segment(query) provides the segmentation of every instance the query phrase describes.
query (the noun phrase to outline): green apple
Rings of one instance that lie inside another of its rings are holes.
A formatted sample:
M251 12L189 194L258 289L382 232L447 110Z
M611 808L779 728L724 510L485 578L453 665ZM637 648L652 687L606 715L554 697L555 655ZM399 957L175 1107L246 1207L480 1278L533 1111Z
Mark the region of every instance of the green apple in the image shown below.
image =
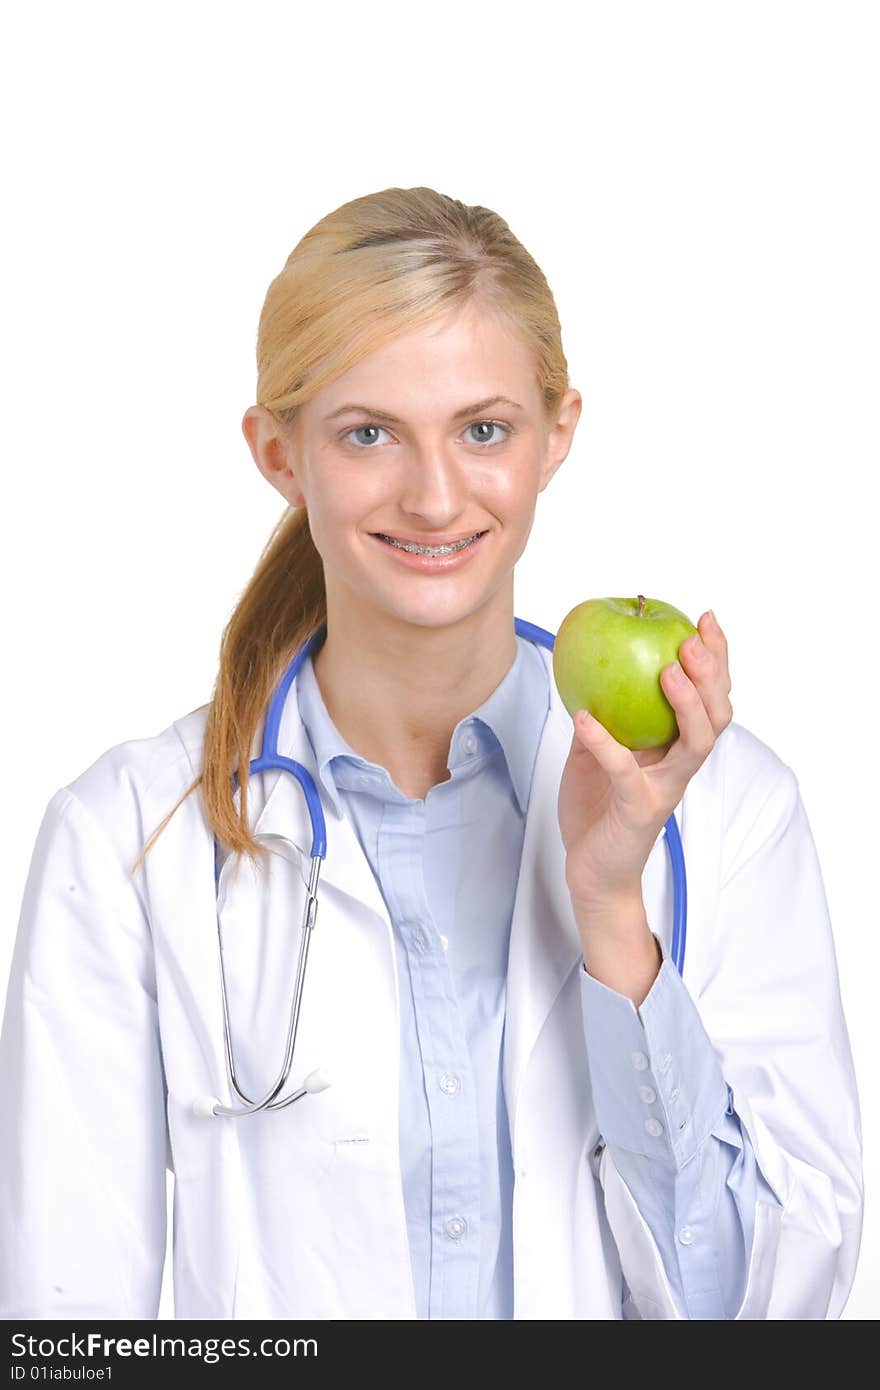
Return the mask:
M553 672L559 695L572 718L579 709L586 709L622 744L631 750L642 750L669 744L679 735L674 711L663 690L659 677L663 668L678 658L680 643L698 630L685 614L670 604L640 595L635 598L598 598L581 602L567 614L559 628L553 651Z

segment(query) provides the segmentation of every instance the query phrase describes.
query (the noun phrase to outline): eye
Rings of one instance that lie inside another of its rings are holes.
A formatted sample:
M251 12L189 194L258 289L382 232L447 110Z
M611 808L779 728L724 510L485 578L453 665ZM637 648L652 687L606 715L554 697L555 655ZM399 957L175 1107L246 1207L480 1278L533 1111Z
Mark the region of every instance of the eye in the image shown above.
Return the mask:
M489 420L474 422L466 428L468 429L478 428L482 429L488 427L496 431L500 429L505 431L505 437L509 436L512 432L511 428L496 421ZM492 445L502 442L501 440L493 439L486 441L484 438L483 442Z
M349 435L353 435L358 431L377 431L384 432L381 427L371 424L367 424L355 427L354 427L348 431L342 436L343 440L348 441Z
M467 426L465 430L490 428L496 431L503 430L506 438L513 433L513 428L495 420L487 420L485 421L476 421ZM344 441L349 442L349 437L360 431L369 431L385 433L384 428L372 423L353 427L344 433L342 437ZM482 447L492 447L504 441L493 438L486 441L484 437ZM375 439L367 443L362 442L356 445L361 448L370 448L375 443ZM472 439L472 442L480 442Z

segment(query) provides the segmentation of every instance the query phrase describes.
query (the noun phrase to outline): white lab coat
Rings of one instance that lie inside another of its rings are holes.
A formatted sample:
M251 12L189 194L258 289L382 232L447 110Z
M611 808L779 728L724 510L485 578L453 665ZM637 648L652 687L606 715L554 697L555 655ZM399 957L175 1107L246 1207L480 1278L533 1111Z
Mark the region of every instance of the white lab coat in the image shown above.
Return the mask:
M204 708L149 738L116 745L51 800L37 838L15 946L0 1060L0 1314L6 1318L156 1317L166 1243L166 1163L174 1169L174 1292L177 1318L413 1319L415 1309L399 1161L399 1036L396 959L389 915L353 828L336 817L319 783L328 837L290 1089L318 1064L332 1070L334 1085L275 1114L205 1119L191 1113L193 1098L207 1094L233 1101L225 1070L213 869L213 842L195 792L178 808L134 882L125 874L144 841L199 771ZM777 1204L759 1203L741 1319L839 1318L853 1280L861 1230L862 1184L858 1100L821 873L794 774L764 743L735 721L722 734L676 809L688 874L687 982ZM654 1241L606 1149L596 1166L597 1127L581 1018L581 947L566 887L556 804L573 725L551 680L551 705L535 768L511 933L503 1078L515 1170L513 1221L516 1319L681 1318ZM225 863L219 891L239 1082L262 1097L280 1073L311 840L305 801L291 776L269 773L249 785L252 824L273 855L259 878L244 860L236 878ZM662 833L645 868L643 887L649 925L670 950L672 875ZM278 747L314 772L313 756L290 691Z

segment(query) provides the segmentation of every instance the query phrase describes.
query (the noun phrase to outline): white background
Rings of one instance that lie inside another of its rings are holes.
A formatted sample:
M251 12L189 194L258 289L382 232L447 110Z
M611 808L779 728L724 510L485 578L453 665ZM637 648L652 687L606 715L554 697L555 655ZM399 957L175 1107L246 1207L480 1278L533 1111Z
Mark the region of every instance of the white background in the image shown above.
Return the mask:
M868 1319L880 1314L880 1217L869 1175L878 1170L878 729L878 255L878 7L869 3L564 3L335 5L322 14L289 3L81 3L8 8L2 40L3 193L2 310L4 769L0 987L4 986L32 844L48 798L117 741L153 734L210 697L221 630L284 504L255 469L239 425L254 396L256 323L267 286L300 236L339 203L385 187L423 185L498 210L545 271L556 297L571 376L585 403L570 455L540 501L528 549L517 569L516 614L552 629L584 597L643 593L675 603L694 619L713 606L729 639L734 715L796 771L822 863L862 1101L868 1195L860 1267L845 1317ZM167 1267L162 1316L173 1313Z

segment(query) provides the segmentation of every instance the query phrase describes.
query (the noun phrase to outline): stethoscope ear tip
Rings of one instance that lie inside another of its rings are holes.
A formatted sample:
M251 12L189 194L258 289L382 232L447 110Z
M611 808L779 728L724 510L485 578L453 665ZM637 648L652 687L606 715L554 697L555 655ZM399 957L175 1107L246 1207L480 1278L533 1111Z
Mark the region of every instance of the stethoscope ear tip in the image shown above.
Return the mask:
M220 1103L216 1097L208 1096L204 1096L196 1099L192 1104L192 1113L199 1118L208 1118L215 1116L216 1108Z
M318 1067L307 1076L303 1082L303 1087L308 1093L313 1094L326 1089L332 1085L332 1077L328 1070L324 1067Z

